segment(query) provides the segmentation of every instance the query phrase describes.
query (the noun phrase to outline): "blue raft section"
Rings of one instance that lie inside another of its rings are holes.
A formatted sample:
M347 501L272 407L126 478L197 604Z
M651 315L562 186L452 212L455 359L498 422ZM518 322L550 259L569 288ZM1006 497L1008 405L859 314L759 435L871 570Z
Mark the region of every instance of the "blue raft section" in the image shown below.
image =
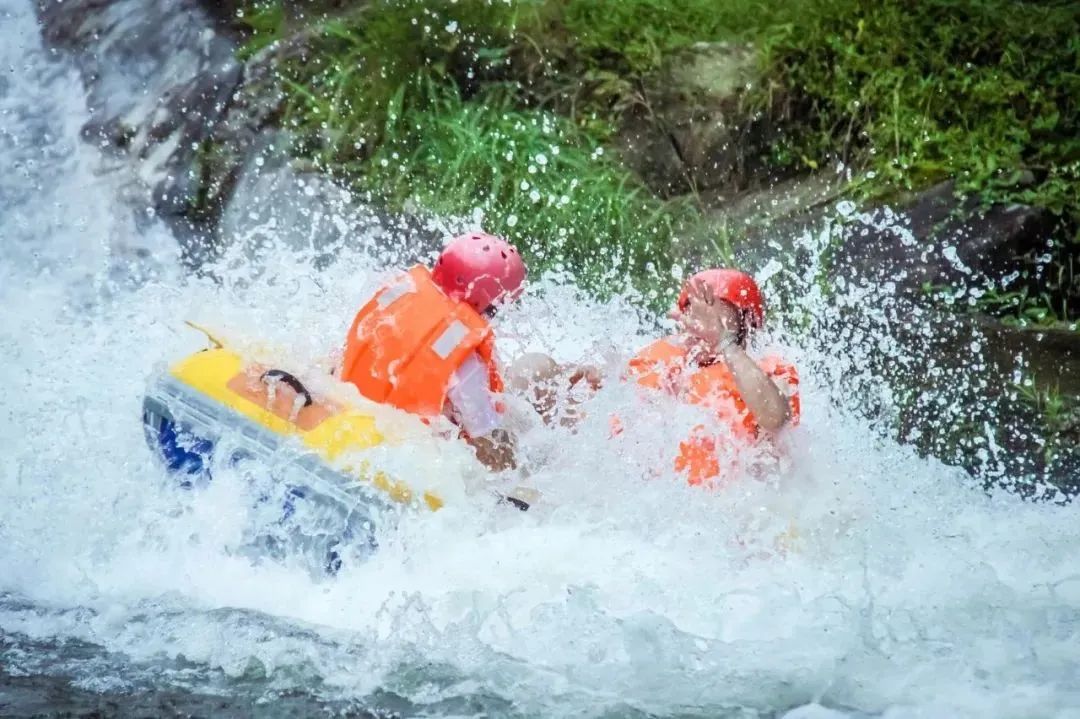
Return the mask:
M347 558L364 558L377 550L376 527L386 524L388 506L370 495L356 490L356 482L281 447L281 443L264 429L245 426L247 420L169 378L160 381L144 399L143 420L145 438L179 488L193 492L213 481L215 469L235 468L247 460L263 460L262 465L274 476L277 469L287 468L290 479L272 478L273 491L257 491L253 503L263 516L270 503L281 503L277 519L253 534L252 546L262 550L258 553L280 560L299 551L318 572L334 576ZM219 441L228 435L228 442Z

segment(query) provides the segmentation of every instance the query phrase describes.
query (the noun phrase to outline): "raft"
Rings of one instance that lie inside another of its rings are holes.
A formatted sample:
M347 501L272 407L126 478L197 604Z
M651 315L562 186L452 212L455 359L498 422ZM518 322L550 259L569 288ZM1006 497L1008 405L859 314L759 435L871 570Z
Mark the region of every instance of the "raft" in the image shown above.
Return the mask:
M311 474L350 488L363 489L385 502L420 504L433 511L443 506L443 498L432 491L419 492L371 467L363 458L363 453L386 442L371 411L313 395L293 374L246 360L228 348L205 349L179 361L153 383L144 400L143 421L150 446L158 450L170 471L191 475L205 474L221 437L229 436L233 453L267 459L277 457L284 451L295 452L294 463Z
M151 381L143 403L143 424L147 441L182 488L191 489L208 484L217 470L252 459L282 478L278 493L262 500L282 502L278 524L286 524L299 509L322 514L317 527L306 526L303 533L322 537L319 559L331 573L341 565L335 546L356 540L356 533L364 532L358 543L374 550L376 529L396 521L405 507L430 512L442 508L445 498L437 492L415 488L374 467L370 454L390 442L377 425L372 407L352 406L347 402L314 395L295 375L248 360L224 346L200 351L179 361Z

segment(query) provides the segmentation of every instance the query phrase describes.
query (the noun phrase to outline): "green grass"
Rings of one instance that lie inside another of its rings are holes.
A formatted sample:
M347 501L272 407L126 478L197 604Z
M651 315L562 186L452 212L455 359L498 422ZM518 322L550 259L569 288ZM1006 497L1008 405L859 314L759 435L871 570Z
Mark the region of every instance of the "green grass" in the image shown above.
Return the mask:
M670 272L671 243L690 216L688 207L659 202L628 173L606 157L602 147L561 116L541 110L518 110L509 94L494 89L471 102L464 101L456 90L433 87L427 102L409 107L394 107L381 144L367 164L362 183L397 206L409 201L436 213L465 216L482 213L485 228L519 242L527 256L542 266L565 268L596 290L625 272L657 286L657 274Z
M426 103L430 85L465 88L471 79L498 80L506 63L505 51L522 6L497 2L427 2L423 0L384 0L360 5L356 11L319 23L308 59L282 68L292 95L291 121L309 136L308 150L317 154L330 165L366 159L381 142L388 123L392 123L391 110L409 109Z
M663 202L655 197L600 144L608 133L589 117L576 122L535 101L521 79L539 68L536 57L519 49L530 46L522 27L535 29L547 21L538 13L544 3L460 3L403 0L373 4L320 24L312 61L282 66L280 75L290 97L284 123L298 134L297 152L315 159L322 168L398 208L409 204L434 213L461 216L484 215L484 228L518 242L536 269L566 268L593 290L619 286L628 274L640 290L671 283L654 279L670 270L673 244L691 215L686 202ZM270 25L254 34L260 44L278 32ZM261 16L274 17L275 5L264 5Z
M1035 275L1030 271L1021 272L1004 286L995 285L982 291L965 292L958 296L949 286L927 284L922 288L925 296L945 309L964 310L997 318L1005 325L1022 328L1035 327L1080 331L1080 262L1066 255L1042 260L1042 266Z
M240 10L239 19L242 26L247 28L248 36L247 40L238 52L239 58L243 60L248 60L265 48L273 43L283 39L284 31L284 12L280 2L273 0L259 0Z
M769 28L798 16L797 3L782 0L573 0L546 2L558 54L576 57L571 66L582 77L589 78L591 73L606 73L632 85L647 78L663 66L664 60L698 42L737 41L754 40Z
M750 41L759 50L761 77L742 96L744 113L767 113L783 138L763 149L774 168L829 169L841 162L855 171L850 196L883 199L951 177L961 193L978 195L986 203L1019 201L1047 208L1066 219L1058 244L1075 242L1080 206L1080 3L1003 0L924 0L918 3L842 0L372 0L309 13L309 53L285 60L279 70L288 97L286 123L298 135L297 153L315 158L320 166L395 203L412 201L433 212L468 214L479 208L491 226L526 244L542 262L558 257L595 273L611 255L621 255L640 278L667 268L671 242L699 232L687 203L663 203L620 167L614 153L596 154L613 136L623 113L639 105L644 91L663 81L662 67L695 42ZM250 54L281 38L284 15L277 0L255 0L243 18L252 32L244 53ZM529 172L538 153L550 160L545 171Z
M1019 398L1036 417L1044 435L1044 443L1042 447L1042 458L1047 465L1051 465L1063 455L1075 454L1080 443L1080 402L1077 398L1062 394L1058 387L1041 383L1032 378L1028 378L1024 381L1013 385Z
M1047 291L1035 293L1025 287L1015 291L989 291L975 302L979 310L1000 318L1004 324L1019 327L1033 327L1064 328L1074 331L1080 329L1080 323L1067 319L1073 316L1073 312L1068 305L1068 298L1058 297Z
M987 202L1024 201L1080 221L1080 4L1073 2L1031 2L1012 0L922 0L917 3L881 2L877 0L807 0L801 21L770 27L761 38L767 75L785 99L790 120L786 142L776 146L774 159L779 163L821 166L840 160L864 169L859 190L865 196L888 195L949 178L956 179L959 192L979 195Z

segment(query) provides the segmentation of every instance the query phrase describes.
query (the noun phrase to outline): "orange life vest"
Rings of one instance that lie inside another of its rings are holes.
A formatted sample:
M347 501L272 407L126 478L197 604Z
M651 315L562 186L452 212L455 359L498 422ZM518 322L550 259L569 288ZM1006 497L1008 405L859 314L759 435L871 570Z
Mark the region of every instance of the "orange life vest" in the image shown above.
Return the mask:
M688 362L687 350L666 339L661 339L646 347L629 362L629 373L641 386L665 391L689 403L709 408L729 428L735 438L750 442L758 438L760 427L738 390L732 373L723 362L701 367ZM685 472L691 485L697 485L714 481L721 474L714 436L703 426L697 426L687 439L680 443L680 450L675 465L676 472ZM776 357L767 357L758 362L758 366L779 384L786 387L790 405L791 424L798 424L801 406L798 390L798 375L795 367Z
M502 383L493 359L493 333L487 321L470 306L447 297L433 281L427 267L416 266L382 289L357 313L347 337L340 378L355 385L366 398L424 416L435 416L443 410L451 377L472 352L476 352L488 367L489 383L493 392L502 392Z

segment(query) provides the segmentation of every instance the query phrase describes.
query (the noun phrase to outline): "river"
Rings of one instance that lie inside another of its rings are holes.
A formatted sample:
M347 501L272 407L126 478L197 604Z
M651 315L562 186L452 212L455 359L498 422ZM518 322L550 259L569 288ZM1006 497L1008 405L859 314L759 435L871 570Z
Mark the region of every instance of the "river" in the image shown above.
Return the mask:
M579 433L535 428L522 438L534 485L545 497L535 512L511 512L477 492L475 502L405 518L368 561L347 563L335 577L320 576L300 558L269 562L239 550L258 515L239 471L200 494L176 489L143 441L140 405L151 375L202 341L181 322L192 318L251 345L263 340L289 347L289 362L302 366L326 355L338 342L359 302L386 275L357 237L318 262L305 248L277 245L229 253L204 277L185 271L167 227L133 203L123 172L79 138L87 101L74 67L42 48L30 1L0 0L0 440L0 716L101 712L107 715L306 716L322 712L380 716L781 717L1080 717L1080 516L1075 505L1021 501L1013 491L986 492L968 475L893 441L857 410L876 383L861 373L855 348L795 341L796 332L777 332L774 341L803 368L843 367L844 372L804 373L804 423L786 438L786 460L767 466L767 478L713 494L643 476L694 421L690 413L634 410L632 393L615 385L603 392ZM581 298L567 280L545 276L501 322L509 350L538 346L572 358L585 354L617 366L653 330L624 297L603 303ZM485 484L457 450L438 455L402 449L386 459L399 475L442 473L448 480ZM830 313L828 298L808 291L801 305L772 320L780 327ZM634 412L635 428L611 439L608 414Z

